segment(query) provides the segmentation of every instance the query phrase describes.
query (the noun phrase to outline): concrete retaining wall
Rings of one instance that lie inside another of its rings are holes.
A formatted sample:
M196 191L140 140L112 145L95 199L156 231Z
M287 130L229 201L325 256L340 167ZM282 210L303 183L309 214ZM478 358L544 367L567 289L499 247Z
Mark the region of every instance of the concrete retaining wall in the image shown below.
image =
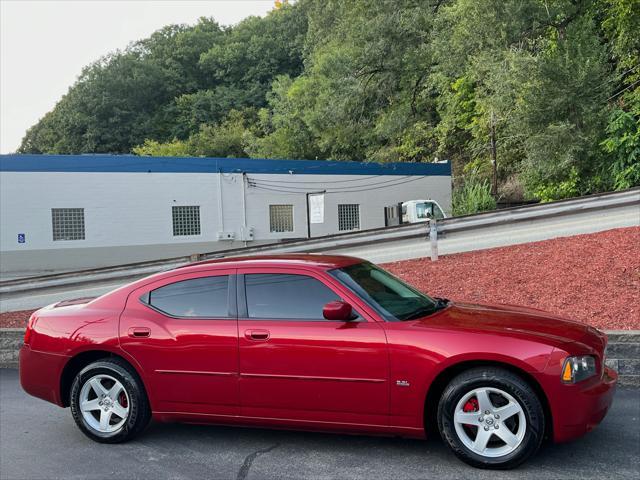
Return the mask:
M636 330L634 331L606 331L609 341L606 354L606 362L609 367L617 371L620 376L620 385L640 387L640 331Z
M609 343L607 348L606 361L608 366L618 371L620 378L620 385L640 387L640 331L608 331ZM0 368L16 368L18 363L18 353L23 341L24 329L6 329L0 329Z
M16 328L0 328L0 368L17 368L18 364L18 358L19 350L23 343L24 333L24 329Z

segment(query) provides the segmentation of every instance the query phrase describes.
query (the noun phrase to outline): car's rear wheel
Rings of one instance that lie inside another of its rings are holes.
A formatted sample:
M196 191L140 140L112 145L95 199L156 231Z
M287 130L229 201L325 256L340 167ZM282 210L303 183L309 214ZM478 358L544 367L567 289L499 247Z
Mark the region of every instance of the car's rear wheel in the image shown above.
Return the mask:
M104 443L116 443L129 440L144 429L150 421L151 414L145 390L137 375L126 362L113 358L108 358L93 363L87 366L77 374L72 385L70 402L72 415L80 430L93 440Z
M468 370L454 378L445 389L440 400L438 410L438 421L440 433L445 441L456 455L467 463L475 467L508 469L516 467L537 451L543 439L545 421L543 408L534 390L520 377L504 369L488 367Z

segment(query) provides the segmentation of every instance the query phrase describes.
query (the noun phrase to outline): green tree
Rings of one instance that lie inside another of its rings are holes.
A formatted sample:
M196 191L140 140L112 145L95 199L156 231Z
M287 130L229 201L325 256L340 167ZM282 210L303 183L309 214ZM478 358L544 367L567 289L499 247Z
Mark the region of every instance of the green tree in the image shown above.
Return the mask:
M175 139L172 141L163 143L153 140L146 139L143 144L135 147L131 150L137 155L146 156L169 157L194 156L187 142L181 140Z
M606 130L607 135L601 144L611 164L612 181L616 189L623 189L640 185L640 34L640 0L602 0L603 19L602 26L605 36L611 45L612 55L616 62L616 92L610 98L613 102Z
M292 4L282 2L264 18L250 17L232 27L221 27L211 19L201 19L196 25L171 25L87 67L59 103L27 132L20 151L51 153L130 152L157 155L196 155L423 162L444 159L452 161L456 190L472 192L471 185L485 185L492 175L494 144L501 194L549 200L640 184L638 149L640 120L640 0L324 0L300 0Z
M243 111L231 110L228 115L222 122L215 124L201 124L199 131L191 135L185 140L176 139L166 142L160 142L148 139L143 144L133 148L133 152L139 155L164 156L197 156L220 157L248 157L247 147L255 141L255 127L257 123L257 114L255 109L246 109Z
M249 17L234 27L226 29L224 41L214 43L209 50L202 53L197 61L197 67L208 80L207 87L178 97L175 102L177 114L173 135L182 138L198 131L203 124L221 123L231 109L241 110L248 107L264 107L272 81L279 75L298 76L303 70L302 53L307 27L307 20L305 9L306 1L292 6L286 4L271 12L265 18Z
M615 109L612 113L606 131L608 135L602 143L605 152L609 154L612 161L611 171L615 189L625 189L640 185L640 111L628 112L621 109Z
M432 137L429 126L433 119L432 100L425 85L429 63L427 32L435 14L435 2L384 1L374 2L364 1L342 2L336 1L312 2L309 7L309 30L305 47L305 73L293 80L286 93L278 90L270 103L274 113L273 130L262 144L265 148L264 152L279 155L298 150L295 145L302 134L305 142L303 150L307 157L380 161L403 160L420 161L432 155ZM297 134L287 143L292 128ZM419 127L415 127L416 122L428 122ZM283 112L288 112L290 121L283 116Z
M598 28L598 3L594 1L521 2L517 0L476 2L471 0L459 0L446 6L438 19L433 49L438 62L434 76L442 95L438 105L441 118L438 129L442 154L452 157L459 172L469 165L489 164L489 134L493 123L497 139L499 172L503 180L517 174L530 196L549 199L575 195L608 188L608 181L604 157L598 145L602 140L606 124L608 98L613 88L609 53Z
M296 75L302 70L301 52L306 27L305 2L291 6L286 5L263 18L251 17L234 27L222 28L212 19L202 18L195 26L169 25L122 51L110 54L84 69L78 80L52 110L28 131L20 148L20 152L49 153L124 153L148 139L162 143L177 138L184 140L200 130L201 124L216 124L222 122L231 110L252 106L263 106L272 78L282 73Z

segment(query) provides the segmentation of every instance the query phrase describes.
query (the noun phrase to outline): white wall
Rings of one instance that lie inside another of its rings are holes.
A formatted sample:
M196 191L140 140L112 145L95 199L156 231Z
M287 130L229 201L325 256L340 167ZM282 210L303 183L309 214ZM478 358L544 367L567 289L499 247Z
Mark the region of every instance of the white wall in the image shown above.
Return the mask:
M191 173L1 172L0 177L0 271L41 271L98 267L216 250L241 246L240 242L217 242L217 232L222 231L222 222L219 213L219 187L221 183L224 230L235 234L240 239L243 223L243 178L242 174ZM325 194L325 223L311 225L313 238L338 232L337 205L341 203L356 203L360 205L360 230L384 226L384 207L409 199L434 198L449 212L451 201L450 176L423 177L397 185L403 178L396 176L247 174L248 181L245 185L246 224L253 228L256 241L262 243L288 238L307 238L306 191L375 187L371 191L330 193ZM84 208L85 222L85 240L52 241L51 208ZM198 205L200 209L201 236L173 236L172 205ZM292 204L294 208L294 232L271 233L269 226L269 204ZM294 189L296 193L275 192L251 186L252 182L268 181L276 189ZM26 235L26 243L18 244L17 237L20 232Z
M159 243L192 242L199 237L173 237L171 206L178 205L200 205L202 238L214 238L217 230L217 183L215 174L117 173L1 172L0 177L0 212L1 216L0 251L57 248L98 247L124 245L139 245ZM52 241L51 208L84 208L85 222L85 240L63 241ZM17 233L26 233L26 244L17 244Z
M311 236L316 237L338 233L338 204L360 204L360 230L385 227L384 207L413 199L436 199L445 211L450 213L451 203L451 177L440 176L418 177L409 181L399 176L377 176L373 179L368 176L346 175L303 175L249 174L247 179L254 180L260 185L260 180L270 182L263 185L267 190L256 187L247 187L248 223L255 228L257 238L283 238L286 234L273 234L269 232L269 204L294 204L294 231L286 236L294 238L307 237L306 191L311 192L327 189L339 189L344 191L325 194L325 221L321 224L311 224ZM274 192L273 190L295 190L301 193ZM344 190L365 190L370 190L354 192L345 192Z

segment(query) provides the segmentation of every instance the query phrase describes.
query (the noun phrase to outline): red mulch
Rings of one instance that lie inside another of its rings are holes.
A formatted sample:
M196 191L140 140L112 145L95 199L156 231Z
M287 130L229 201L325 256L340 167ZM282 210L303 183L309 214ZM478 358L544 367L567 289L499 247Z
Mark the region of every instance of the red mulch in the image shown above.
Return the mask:
M538 308L586 323L601 329L640 329L640 227L629 227L591 234L560 238L532 243L444 256L434 263L427 259L417 259L386 264L385 268L428 294L468 302L513 304Z
M21 328L26 327L27 322L31 314L34 310L23 310L19 311L0 313L0 328Z
M469 302L514 304L534 307L575 319L602 329L640 329L640 227L630 227L592 234L561 238L532 243L444 256L434 263L427 259L418 259L386 264L385 268L431 295ZM24 327L32 310L0 313L0 327Z

